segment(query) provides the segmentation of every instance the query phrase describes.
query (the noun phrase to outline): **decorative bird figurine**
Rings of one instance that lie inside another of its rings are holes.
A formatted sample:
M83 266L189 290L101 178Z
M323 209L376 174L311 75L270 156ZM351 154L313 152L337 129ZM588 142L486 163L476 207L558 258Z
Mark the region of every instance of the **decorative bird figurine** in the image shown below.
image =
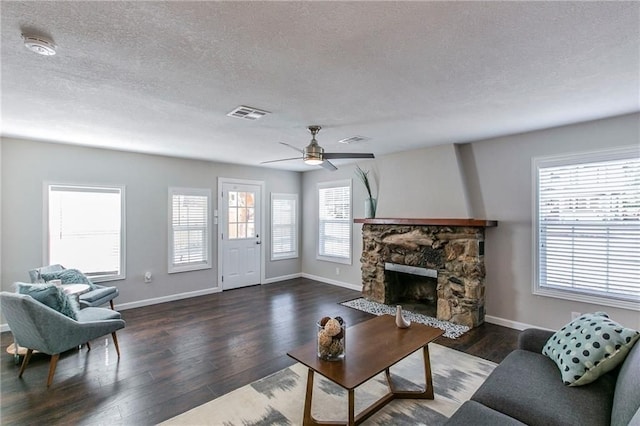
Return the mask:
M402 307L401 305L397 305L396 310L396 316L395 321L398 328L409 328L411 323L411 321L404 318L402 314Z

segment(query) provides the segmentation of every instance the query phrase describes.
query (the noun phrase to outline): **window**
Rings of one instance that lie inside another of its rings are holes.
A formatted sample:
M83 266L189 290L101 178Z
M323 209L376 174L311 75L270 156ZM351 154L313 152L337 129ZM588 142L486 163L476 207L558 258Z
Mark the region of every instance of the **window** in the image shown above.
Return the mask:
M297 233L298 229L297 218L298 194L284 194L272 193L271 198L271 260L289 259L298 257L298 242Z
M125 213L124 204L124 187L81 186L69 185L46 184L46 193L47 219L45 264L61 264L66 267L80 270L94 281L102 281L125 278L124 268L125 256L124 243L125 239L124 224Z
M228 209L227 213L228 223L228 240L238 239L257 238L256 232L255 201L255 193L250 191L228 191Z
M173 273L211 268L211 250L209 221L210 189L169 188L169 259L168 272Z
M534 159L535 195L534 252L536 256L535 265L534 293L538 294L640 310L640 185L640 160L637 148L558 157Z
M318 212L319 218L318 241L318 259L342 263L351 264L351 233L352 229L351 212L351 180L344 180L318 184Z

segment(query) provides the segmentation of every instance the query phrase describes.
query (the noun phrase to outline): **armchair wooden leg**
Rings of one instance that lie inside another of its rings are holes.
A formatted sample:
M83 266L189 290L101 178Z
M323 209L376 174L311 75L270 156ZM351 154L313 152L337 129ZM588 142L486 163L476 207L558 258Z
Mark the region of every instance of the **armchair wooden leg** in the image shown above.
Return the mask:
M119 358L120 356L120 352L117 338L116 333L117 332L112 332L112 336L114 343L116 351L118 355Z
M110 306L112 310L115 310L113 300L112 298L109 302L110 304Z
M51 385L56 368L57 364L60 354L55 354L51 356L51 358L48 377L47 382L47 388Z
M19 373L18 377L21 377L32 355L33 351L33 349L28 349L27 352L24 357L23 362L19 371Z
M89 352L91 350L90 343L88 342L86 342L86 345Z

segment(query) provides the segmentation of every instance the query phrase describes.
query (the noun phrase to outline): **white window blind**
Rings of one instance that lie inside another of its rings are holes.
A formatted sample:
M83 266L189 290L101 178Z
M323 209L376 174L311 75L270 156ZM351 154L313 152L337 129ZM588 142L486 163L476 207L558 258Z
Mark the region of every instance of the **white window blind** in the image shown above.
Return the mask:
M271 260L298 258L298 227L297 218L298 194L286 194L272 193L271 198Z
M538 160L535 164L537 175L537 277L538 289L543 295L545 290L594 296L601 299L622 301L622 305L614 302L614 306L638 307L640 299L640 161L637 148Z
M95 281L100 281L124 278L124 187L107 187L46 184L47 210L48 215L46 237L47 245L45 264L61 264L66 267L80 270Z
M319 183L318 188L319 225L318 240L318 259L351 264L351 233L352 229L351 212L351 179L337 182Z
M170 212L169 251L169 273L211 268L211 257L209 219L210 189L169 188Z

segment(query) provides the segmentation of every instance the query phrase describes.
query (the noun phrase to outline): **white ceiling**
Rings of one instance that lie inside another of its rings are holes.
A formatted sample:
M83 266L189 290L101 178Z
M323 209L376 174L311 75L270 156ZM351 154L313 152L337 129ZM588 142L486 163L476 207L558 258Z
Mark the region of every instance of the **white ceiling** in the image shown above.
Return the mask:
M265 161L298 155L279 141L303 148L309 141L308 124L323 125L317 141L329 152L372 152L379 155L439 144L463 142L640 111L640 2L185 2L1 1L2 136L16 137L252 165ZM57 55L47 58L24 48L20 33L47 35L58 45ZM225 116L240 104L272 112L258 121L247 121ZM312 170L299 160L268 165L289 170ZM355 135L368 136L372 140L346 146L336 141Z

